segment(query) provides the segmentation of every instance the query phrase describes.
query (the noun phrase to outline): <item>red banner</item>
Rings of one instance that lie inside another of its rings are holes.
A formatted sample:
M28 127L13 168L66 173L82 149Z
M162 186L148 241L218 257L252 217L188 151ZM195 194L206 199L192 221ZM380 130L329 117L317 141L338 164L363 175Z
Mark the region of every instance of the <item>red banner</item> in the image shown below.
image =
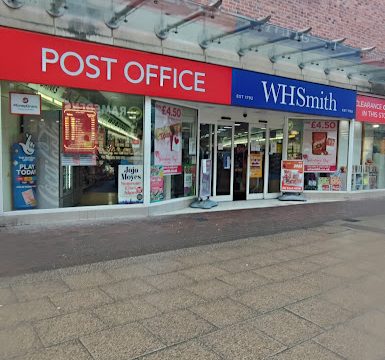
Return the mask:
M0 27L0 37L2 41L2 47L6 53L0 57L0 79L5 80L64 86L162 97L223 104L231 104L231 68L132 50L46 35L3 27Z
M98 125L96 109L89 105L85 108L75 107L70 103L65 103L63 106L63 119L62 123L63 129L62 128L63 140L63 152L67 154L95 154L97 146L97 133Z
M364 122L376 123L380 123L385 124L385 99L383 99L358 95L357 97L356 112L356 120Z

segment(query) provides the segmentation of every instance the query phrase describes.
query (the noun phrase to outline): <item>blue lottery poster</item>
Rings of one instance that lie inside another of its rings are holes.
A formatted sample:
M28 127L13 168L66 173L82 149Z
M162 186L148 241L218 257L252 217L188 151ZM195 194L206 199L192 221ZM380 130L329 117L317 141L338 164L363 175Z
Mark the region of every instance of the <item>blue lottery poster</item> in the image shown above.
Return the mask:
M13 196L13 206L15 210L33 209L37 207L36 192L36 180L37 176L36 171L36 165L35 146L30 134L26 134L25 143L15 143L12 147L12 174Z

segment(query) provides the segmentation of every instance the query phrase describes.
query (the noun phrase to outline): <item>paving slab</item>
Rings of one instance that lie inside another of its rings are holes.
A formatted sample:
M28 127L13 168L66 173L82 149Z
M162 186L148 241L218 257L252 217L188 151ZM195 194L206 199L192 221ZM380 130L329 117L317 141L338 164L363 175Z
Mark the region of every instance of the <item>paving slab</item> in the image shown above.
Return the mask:
M57 281L52 281L38 282L29 284L19 285L12 286L12 289L16 295L19 301L28 301L33 300L47 296L52 295L63 293L69 291L69 287L61 280L55 280Z
M0 288L0 305L5 306L3 305L11 304L17 302L17 299L15 294L10 287L3 287L5 288Z
M164 290L169 289L186 286L195 283L195 280L190 277L185 272L181 271L179 272L174 272L145 277L143 280L155 288L159 290Z
M278 341L288 346L291 346L309 339L319 334L323 331L320 327L311 322L304 319L285 310L280 310L261 316L253 320L252 319L254 326Z
M69 275L63 277L63 281L72 289L74 290L102 285L113 282L115 279L106 272L96 271L90 271L92 272L87 272L80 274Z
M106 294L115 300L121 300L145 294L152 293L158 291L157 289L149 284L140 278L134 279L125 280L110 284L101 286L100 287Z
M113 302L112 298L107 295L98 288L87 288L85 289L71 291L61 294L50 296L50 300L63 312L73 312L78 310L90 308Z
M203 347L195 341L188 341L188 342L176 345L146 356L139 359L141 360L222 360L219 356Z
M345 322L353 317L355 314L339 306L326 301L319 297L314 297L309 299L304 300L291 305L286 306L286 309L314 323L323 328L327 329L332 327L340 323Z
M186 289L171 289L173 290L168 290L157 293L152 294L141 297L142 301L146 302L154 306L163 312L167 312L179 309L183 309L201 303L205 301L203 298L198 296L190 291Z
M94 309L92 311L95 315L106 323L111 326L122 325L130 322L134 322L140 320L153 317L160 314L160 310L159 310L154 306L146 302L141 299L132 299L121 302L117 302L112 304L105 305Z
M49 346L58 344L79 338L81 335L88 334L99 331L107 327L100 319L88 312L77 312L35 322L34 326L44 346Z
M82 344L78 341L71 341L66 343L51 347L40 350L34 353L29 354L16 359L18 360L94 360L89 353Z
M167 346L191 339L203 334L208 333L216 329L213 325L208 322L201 317L187 310L182 310L170 313L154 317L150 319L142 321L142 324L154 334L162 340Z
M190 310L205 319L219 328L241 322L252 317L256 317L256 312L249 308L228 298L223 299L219 299L211 302L204 303L196 306L191 307Z
M0 330L0 359L5 359L31 352L42 346L36 334L31 325L27 324L22 324L16 327Z
M188 286L187 289L198 296L206 300L210 300L223 297L227 297L236 291L236 288L224 282L217 279L213 279L211 280L203 281L193 285Z
M41 298L33 301L17 303L7 305L0 307L0 328L8 328L16 325L23 322L43 319L52 317L60 315L62 313L47 298Z
M286 346L270 337L259 330L252 321L248 321L218 330L210 334L200 337L199 341L217 354L223 359L228 360L242 359L243 360L261 360L280 352L286 348Z
M295 346L287 350L286 350L279 354L268 359L270 360L311 360L309 359L316 360L343 360L343 358L327 349L312 341L309 341Z
M385 342L377 338L368 335L364 332L345 325L341 325L320 335L313 340L328 349L350 360L383 360L385 353Z
M165 345L141 325L136 323L133 323L108 329L88 336L84 336L80 338L81 342L85 346L92 356L94 360L130 360L165 347Z

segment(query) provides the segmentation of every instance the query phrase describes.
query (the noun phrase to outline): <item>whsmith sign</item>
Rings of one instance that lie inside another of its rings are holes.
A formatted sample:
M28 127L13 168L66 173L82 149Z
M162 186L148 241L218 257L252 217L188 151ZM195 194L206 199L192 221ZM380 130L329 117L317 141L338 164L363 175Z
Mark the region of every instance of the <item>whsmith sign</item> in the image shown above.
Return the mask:
M300 113L333 117L354 118L355 114L356 94L354 91L324 85L301 81L236 69L233 69L232 76L232 105L251 107Z
M355 118L356 93L350 90L268 75L199 62L87 42L18 30L0 26L0 36L3 48L7 50L6 56L0 57L0 80L18 81L44 85L72 87L178 99L201 102L285 111L333 117Z

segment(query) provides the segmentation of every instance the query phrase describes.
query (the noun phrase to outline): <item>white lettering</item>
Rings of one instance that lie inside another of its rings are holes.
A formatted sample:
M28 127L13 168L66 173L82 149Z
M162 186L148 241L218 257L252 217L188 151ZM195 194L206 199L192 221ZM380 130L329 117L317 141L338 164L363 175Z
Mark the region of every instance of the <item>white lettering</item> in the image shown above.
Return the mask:
M189 75L193 76L193 72L190 70L182 70L179 75L179 85L180 85L182 89L189 91L193 89L193 87L191 86L186 86L183 81L183 77L188 74Z
M95 55L88 55L86 59L86 65L93 70L94 70L94 73L86 72L86 76L94 79L99 77L100 75L100 70L95 64L91 63L91 60L94 60L99 61L99 58Z
M127 80L132 83L137 84L143 81L145 74L144 68L143 67L140 63L133 61L126 63L124 70L124 74ZM129 75L129 70L131 66L134 66L138 68L140 72L140 76L136 79L131 78Z
M159 76L155 73L151 72L152 69L156 70L157 68L158 70L158 66L156 65L151 64L147 64L146 69L146 84L149 85L150 85L151 78L156 78Z
M82 73L82 72L84 69L84 63L82 57L78 54L74 52L70 51L69 51L65 53L60 57L60 64L61 68L67 75L72 76L77 76ZM79 66L77 70L75 71L68 70L65 64L65 62L68 57L73 57L77 59L79 63Z
M160 69L160 86L163 87L164 85L164 81L167 80L171 80L171 76L165 74L166 71L169 72L172 70L170 67L165 67L161 66Z
M281 87L281 84L279 84L279 88L277 93L275 89L273 82L270 86L270 90L268 92L267 87L267 81L262 81L263 87L264 88L265 100L267 102L269 102L271 92L273 96L274 103L277 103Z
M202 78L205 78L206 74L205 73L197 72L195 74L194 80L195 78L194 86L194 90L198 92L204 92L207 90L204 88L205 82L206 81ZM202 85L202 87L199 87L199 85Z
M110 58L106 57L101 57L100 60L106 62L107 66L107 71L106 78L107 80L111 80L112 76L112 64L118 62L117 59Z
M58 59L59 61L59 56L58 52L52 49L46 48L42 48L42 72L46 72L47 70L47 64L52 64L57 63ZM52 56L54 57L48 58L48 54L54 55Z

